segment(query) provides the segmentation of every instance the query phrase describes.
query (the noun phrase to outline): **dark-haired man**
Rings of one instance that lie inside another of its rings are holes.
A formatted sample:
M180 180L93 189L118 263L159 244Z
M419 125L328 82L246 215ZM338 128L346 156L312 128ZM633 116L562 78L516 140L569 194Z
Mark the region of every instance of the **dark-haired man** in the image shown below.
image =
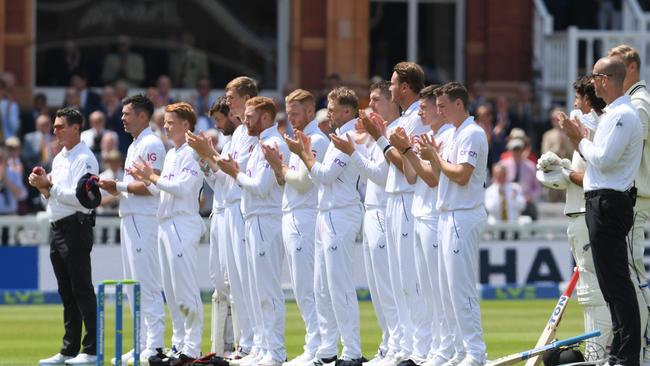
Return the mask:
M461 84L453 82L436 89L437 107L443 118L455 127L442 148L438 142L425 136L419 146L421 157L430 161L433 169L439 177L436 208L439 212L438 236L440 243L439 265L441 294L444 311L450 322L450 327L457 326L466 355L458 365L463 366L475 366L484 364L486 347L483 340L478 293L475 286L478 267L478 248L481 232L487 220L487 215L484 204L487 167L488 144L485 132L468 113L468 92Z
M154 185L147 185L143 182L135 180L130 173L133 164L141 159L150 163L157 175L162 170L165 154L165 148L161 140L151 130L149 122L153 113L153 103L144 95L136 95L123 99L122 120L125 131L133 136L133 141L129 147L125 163L124 181L100 180L100 186L120 198L119 214L121 218L120 234L124 278L138 280L141 284L141 311L143 319L141 330L141 360L146 361L151 357L162 351L164 345L165 315L163 299L161 293L160 267L157 234L158 221L156 217L159 201L158 192ZM122 356L122 365L133 359L133 349ZM128 295L133 295L129 290Z
M90 255L93 244L94 213L82 205L76 195L76 189L79 179L87 173L98 174L98 162L88 147L80 141L80 131L84 117L78 109L64 108L57 111L54 126L54 133L63 150L53 159L51 174L47 175L42 167L35 167L28 179L30 184L41 192L52 227L53 235L50 244L50 257L57 280L59 294L63 303L65 332L60 352L49 358L40 360L39 365L64 365L94 364L96 360L96 298L92 280L91 262ZM85 332L82 339L82 321L84 325Z

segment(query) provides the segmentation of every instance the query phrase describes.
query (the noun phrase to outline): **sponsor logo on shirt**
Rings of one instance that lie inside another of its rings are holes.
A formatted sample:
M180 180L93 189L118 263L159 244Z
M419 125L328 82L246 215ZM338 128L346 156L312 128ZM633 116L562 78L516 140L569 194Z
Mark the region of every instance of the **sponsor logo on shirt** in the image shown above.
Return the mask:
M190 168L188 168L186 167L182 169L182 172L188 173L192 175L192 176L196 176L198 173L198 172Z
M338 165L343 168L347 166L347 163L343 161L338 158L335 158L334 161L334 163Z
M464 156L466 155L472 158L477 158L477 153L475 151L467 150L461 150L460 152L460 156Z
M157 154L152 152L153 153L148 153L147 156L147 161L154 162L157 160Z

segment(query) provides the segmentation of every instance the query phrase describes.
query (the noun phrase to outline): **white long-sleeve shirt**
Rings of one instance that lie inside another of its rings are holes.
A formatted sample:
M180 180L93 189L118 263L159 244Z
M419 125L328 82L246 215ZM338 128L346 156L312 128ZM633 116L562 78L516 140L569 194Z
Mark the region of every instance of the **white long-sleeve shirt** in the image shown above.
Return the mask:
M155 185L160 191L160 201L158 211L158 219L161 220L183 215L199 215L199 198L200 190L203 184L203 175L191 147L184 143L181 147L170 149L166 155L163 168L160 177Z
M365 197L364 203L366 208L381 208L385 209L387 202L387 197L385 189L389 165L385 158L382 151L373 140L365 155L356 148L351 157L351 161L359 170L362 177L367 179ZM387 126L387 130L394 129L397 125L400 118L396 119Z
M477 208L484 205L485 193L485 185L487 174L487 164L488 144L485 132L479 125L474 122L474 118L470 116L457 128L453 129L448 142L442 146L441 158L451 164L459 164L468 163L474 167L473 171L467 184L462 186L454 182L441 171L439 179L436 207L439 211L447 211Z
M436 208L437 196L438 187L431 187L422 179L419 176L415 184L412 208L410 209L413 216L419 219L426 219L433 220L439 216L439 212ZM446 124L441 126L435 134L435 136L432 130L429 134L438 144L444 146L449 140L454 128L452 124ZM424 164L430 165L430 161L423 161Z
M332 142L330 143L326 152L322 163L316 162L312 167L310 174L313 182L319 186L318 201L318 209L321 211L354 206L360 204L360 198L357 190L357 186L360 180L360 176L357 168L351 164L351 157L337 149ZM347 122L336 131L337 136L347 140L347 135L354 137L356 118ZM358 149L362 145L357 145Z
M150 163L154 170L162 171L166 153L165 147L161 139L154 134L150 127L146 127L129 146L125 162L125 166L123 182L130 183L135 180L128 172L135 162L141 159ZM152 195L148 196L122 192L120 195L120 201L119 214L121 218L128 215L148 215L155 216L158 211L158 207L160 199L158 195Z
M579 151L587 162L583 185L585 192L601 189L610 189L622 192L630 188L633 184L640 165L643 140L642 128L637 112L634 108L628 95L623 95L608 105L601 116L594 137L593 142L586 138L582 139L579 144Z
M505 200L506 210L508 222L516 222L520 216L526 205L526 201L521 187L518 183L510 182L506 182L502 187L495 182L486 189L485 198L485 204L488 215L490 217L497 221L502 221L502 199ZM501 189L503 192L503 198L501 195Z
M287 213L297 209L316 209L318 200L318 187L314 185L302 194L287 181L284 186L284 193L282 201L282 208L283 212ZM305 126L303 133L310 138L312 153L317 162L322 162L329 144L329 140L322 132L318 126L318 123L315 119ZM304 163L298 155L291 153L289 160L288 168L292 171L298 171Z
M419 101L416 101L409 106L407 110L403 112L401 116L398 120L397 126L404 128L407 136L413 136L417 139L421 135L430 131L430 127L423 124L418 112L419 108ZM405 176L394 164L390 164L388 174L386 185L386 191L389 193L405 193L414 191L414 186L408 183ZM393 129L388 129L390 135L392 132Z
M277 145L284 158L284 163L287 164L290 152L284 140L277 129L277 125L274 125L261 132L258 143L254 148L248 161L247 167L245 171L240 171L236 177L237 182L242 188L244 193L241 205L243 213L247 218L253 215L281 215L281 210L283 191L282 187L278 184L273 170L264 157L261 145L273 146Z
M81 205L76 196L76 190L77 184L80 178L87 173L98 174L98 163L94 155L84 143L80 142L69 150L64 147L60 153L54 158L50 175L52 183L49 199L44 200L46 203L46 208L50 221L53 222L78 212L88 213L92 211Z
M213 201L213 207L212 211L215 212L227 206L240 201L243 195L242 189L232 177L220 170L212 174L207 180L214 192ZM239 164L240 170L245 171L251 154L258 142L257 137L248 135L247 129L244 125L240 125L235 130L229 141L225 144L221 152L221 156L226 157L230 154L235 161Z

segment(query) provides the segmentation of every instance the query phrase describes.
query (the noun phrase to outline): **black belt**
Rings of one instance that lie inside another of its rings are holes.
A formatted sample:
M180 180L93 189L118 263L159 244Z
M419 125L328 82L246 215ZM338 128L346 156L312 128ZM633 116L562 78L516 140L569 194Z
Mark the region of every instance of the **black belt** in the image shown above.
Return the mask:
M70 224L75 222L79 224L90 223L94 227L94 223L95 215L93 211L91 214L87 214L80 212L76 212L73 214L65 217L56 221L50 223L51 228L54 230L60 229Z
M589 199L600 196L611 195L625 195L630 197L632 193L632 189L625 191L619 191L611 189L597 189L599 190L595 190L589 191L584 193L584 197L585 199Z

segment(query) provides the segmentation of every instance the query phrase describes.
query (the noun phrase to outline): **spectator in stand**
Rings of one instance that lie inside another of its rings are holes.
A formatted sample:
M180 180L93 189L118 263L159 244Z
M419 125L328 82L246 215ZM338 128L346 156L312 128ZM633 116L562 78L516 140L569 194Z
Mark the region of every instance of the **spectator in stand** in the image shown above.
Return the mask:
M507 97L503 96L498 96L495 101L495 118L496 122L495 126L495 130L500 133L504 130L506 134L509 134L513 128L517 127L516 124L516 117L511 108L510 103Z
M20 126L20 111L18 103L14 101L4 80L0 78L0 143L11 137L17 136Z
M121 101L125 99L128 95L128 91L129 87L127 82L120 80L115 83L115 93L117 100Z
M315 117L318 123L319 128L329 139L329 134L334 132L334 131L331 126L330 123L328 116L328 112L326 108L324 108L317 111Z
M155 109L150 123L153 133L161 139L167 150L173 147L173 141L168 140L166 130L164 127L164 121L165 107L164 106Z
M22 176L11 168L9 165L9 153L7 147L4 145L0 145L0 215L13 215L18 213L18 202L27 198L27 191L23 182ZM4 237L3 242L6 240Z
M185 31L181 36L181 43L179 48L170 54L169 61L169 70L171 70L171 75L172 79L177 86L184 88L188 88L195 87L202 78L209 79L209 70L207 56L204 52L194 47L195 39L191 32ZM210 104L207 109L212 105Z
M536 164L524 157L524 153L526 145L523 139L519 138L512 138L507 145L507 149L511 152L511 156L500 161L500 163L506 169L508 181L518 183L521 187L526 200L526 207L522 214L529 216L535 221L537 218L537 212L536 201L541 194L541 187L536 178Z
M115 149L108 152L102 164L103 171L98 176L103 180L113 180L122 181L124 176L123 161L121 153ZM101 204L97 209L97 213L103 215L117 215L119 206L120 195L115 195L115 196L104 190L100 189L102 197Z
M494 113L491 105L486 103L487 104L482 104L475 107L475 121L483 128L486 133L489 149L487 165L489 170L491 171L494 164L499 161L501 153L505 151L506 139L505 130L501 130L499 134L495 133L494 118Z
M489 103L485 95L485 87L482 81L477 81L472 84L470 96L470 103L468 108L470 112L470 115L476 115L477 110L479 106L488 104Z
M89 128L81 132L80 138L90 149L94 153L97 160L102 161L101 157L103 149L102 144L105 135L113 135L110 139L115 141L114 146L111 142L110 148L104 151L107 153L114 148L119 148L119 139L117 133L106 129L106 118L103 112L98 110L91 113L89 120Z
M132 138L130 135L125 132L123 124L121 120L122 114L122 104L120 99L118 99L115 93L115 88L111 86L105 86L101 97L102 99L102 110L104 111L106 118L106 129L114 131L118 134L119 142L119 149L122 154L126 154Z
M170 78L165 75L161 75L158 79L156 85L158 93L156 98L158 99L154 102L154 106L157 107L166 106L175 102L171 95L172 83Z
M81 103L80 94L76 89L72 87L68 87L65 91L64 98L63 107L70 107L75 108L81 110Z
M106 59L102 72L102 81L107 84L115 82L119 80L126 82L129 86L140 86L145 77L145 65L143 57L139 54L131 51L130 48L131 42L127 36L119 36L117 43L117 52L109 54Z
M509 182L506 177L507 173L505 168L502 164L496 163L493 168L492 179L492 184L486 189L485 196L485 206L488 213L488 223L507 222L517 222L526 206L526 201L521 186L515 182Z
M570 159L573 155L574 149L570 141L565 134L560 128L558 119L553 117L555 113L563 111L562 108L556 107L551 110L549 117L552 123L553 128L544 133L542 137L541 148L541 153L543 154L549 151L553 152L561 158L565 158Z
M35 166L43 166L48 172L50 169L50 165L55 154L53 152L51 147L53 141L55 141L52 131L52 121L49 114L40 114L36 120L36 131L27 133L24 138L24 144L22 150L22 155L25 160L29 171Z
M193 100L192 103L198 116L208 116L209 109L216 100L216 96L211 95L211 84L209 78L201 78L196 85L196 95Z
M119 145L119 141L117 135L112 131L105 131L102 136L100 143L100 148L99 157L102 159L97 161L104 161L108 155L110 151L114 150L118 150Z
M524 143L524 150L522 156L526 159L530 160L536 166L538 157L533 151L530 143L530 139L522 129L518 128L513 128L508 136L506 141L508 142L514 139L521 139ZM500 160L506 159L512 156L512 151L506 149L500 156Z
M42 114L47 114L48 112L46 95L42 93L38 93L33 96L32 101L32 106L24 110L21 114L21 125L19 135L22 138L27 134L36 130L36 121L38 117Z
M21 142L19 138L14 136L6 140L6 144L8 153L7 161L8 169L16 173L19 177L23 178L26 177L25 172L25 165L21 156ZM25 188L26 195L18 203L18 215L25 215L28 211L28 195L27 188L23 180L23 185Z
M87 87L87 78L85 74L79 73L74 73L71 78L71 86L76 89L79 94L81 110L87 120L88 116L94 111L101 109L101 99L100 95L95 92L91 90Z

